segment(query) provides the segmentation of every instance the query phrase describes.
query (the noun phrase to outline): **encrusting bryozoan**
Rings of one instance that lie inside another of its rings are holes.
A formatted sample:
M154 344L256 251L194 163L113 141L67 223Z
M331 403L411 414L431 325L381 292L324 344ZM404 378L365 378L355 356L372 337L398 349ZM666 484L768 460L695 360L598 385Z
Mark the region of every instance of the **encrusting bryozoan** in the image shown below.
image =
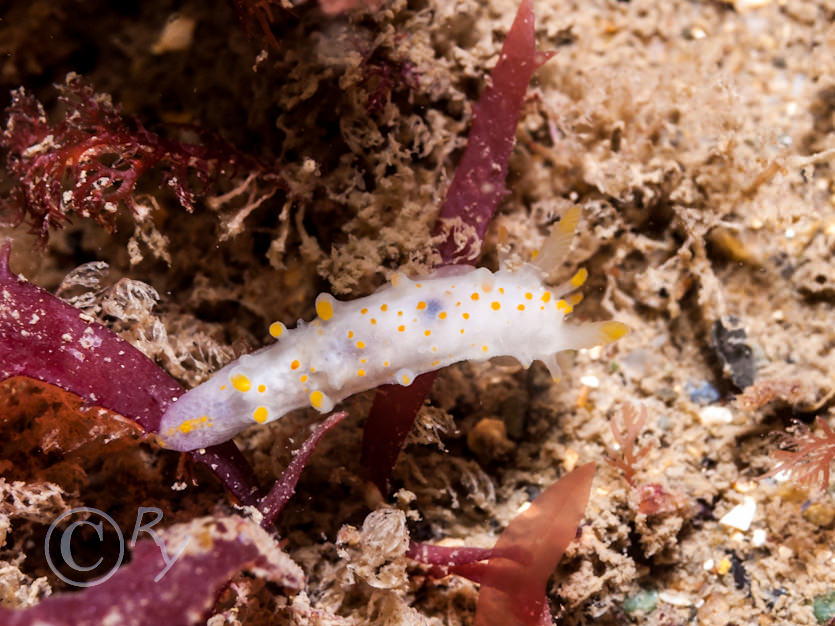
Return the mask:
M269 329L278 342L228 364L204 383L184 394L163 414L159 435L164 446L184 451L207 447L230 439L250 425L272 421L297 408L311 406L324 413L347 396L391 382L409 386L416 376L460 361L512 356L527 367L534 359L542 361L556 379L560 375L556 357L560 351L590 347L615 341L628 331L623 323L611 321L572 325L563 322L582 296L569 293L584 284L587 272L582 268L565 284L551 289L544 283L549 273L564 260L579 218L579 209L573 207L555 226L537 259L514 270L502 269L494 273L484 268L451 265L416 281L397 274L388 286L369 296L343 303L324 293L316 298L317 319L310 323L299 322L297 328L289 331L277 321Z

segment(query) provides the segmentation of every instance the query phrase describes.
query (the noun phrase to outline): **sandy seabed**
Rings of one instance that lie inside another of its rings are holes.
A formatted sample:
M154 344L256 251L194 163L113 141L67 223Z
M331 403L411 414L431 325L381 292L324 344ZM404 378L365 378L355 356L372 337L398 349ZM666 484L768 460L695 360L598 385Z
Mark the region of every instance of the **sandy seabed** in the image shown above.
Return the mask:
M584 211L571 254L554 278L561 282L585 266L590 274L574 319L620 319L632 332L614 345L573 354L558 385L539 362L528 369L489 362L461 364L442 370L393 473L393 496L381 500L358 476L360 442L373 391L344 402L350 417L323 441L278 525L287 552L308 576L304 591L292 596L244 574L219 599L209 624L471 624L479 588L461 577L432 580L404 556L404 539L486 547L526 503L578 463L599 463L585 520L549 585L550 608L561 624L814 624L813 599L835 591L832 493L761 475L774 468L772 431L830 416L835 390L835 277L830 256L835 245L835 4L832 0L642 1L535 1L537 46L557 53L534 76L518 128L505 197L487 235L478 264L496 270L501 260L527 259L542 243L550 225L574 205ZM232 2L32 2L7 3L0 26L0 93L23 86L57 117L56 88L74 71L150 129L186 123L204 128L280 171L290 188L269 195L253 181L231 200L217 189L190 214L149 176L137 188L139 212L116 211L114 232L81 215L51 233L45 249L25 226L2 230L12 241L14 270L70 301L129 341L185 385L194 387L231 359L269 343L268 324L312 318L314 297L324 290L344 300L371 294L397 271L420 277L432 266L434 220L467 138L472 111L517 9L511 0L396 0L326 16L313 2L272 6L272 43L255 21L242 19ZM0 603L23 608L67 587L48 570L38 550L49 522L71 506L96 506L131 524L137 501L161 507L169 524L235 509L211 476L197 472L197 485L179 481L175 455L131 439L128 426L93 423L47 389L15 378L0 384ZM237 438L262 480L279 475L317 417L304 410ZM627 406L643 407L648 417L639 439L648 451L636 465L635 488L603 460L615 449L610 423ZM0 188L6 194L16 182L6 174ZM65 426L33 420L49 413Z

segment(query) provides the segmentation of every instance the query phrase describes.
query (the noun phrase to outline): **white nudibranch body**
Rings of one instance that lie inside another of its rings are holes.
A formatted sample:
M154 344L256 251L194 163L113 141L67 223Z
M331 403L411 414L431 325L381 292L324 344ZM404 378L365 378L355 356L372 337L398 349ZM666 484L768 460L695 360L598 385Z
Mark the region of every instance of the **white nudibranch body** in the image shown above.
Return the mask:
M288 331L280 322L269 327L277 343L237 359L172 404L162 418L159 435L165 447L186 451L225 442L250 425L270 422L297 408L311 406L324 414L345 397L388 383L410 385L416 376L460 361L512 356L527 367L533 360L542 360L556 378L560 374L555 355L563 350L584 348L614 341L628 332L624 325L614 321L572 325L563 321L581 299L580 294L566 295L585 281L586 271L581 269L567 284L552 289L545 285L546 273L564 257L580 212L572 210L556 225L537 264L526 264L514 271L504 269L494 273L484 268L448 267L417 281L397 275L390 285L372 295L343 303L323 293L316 299L317 320Z

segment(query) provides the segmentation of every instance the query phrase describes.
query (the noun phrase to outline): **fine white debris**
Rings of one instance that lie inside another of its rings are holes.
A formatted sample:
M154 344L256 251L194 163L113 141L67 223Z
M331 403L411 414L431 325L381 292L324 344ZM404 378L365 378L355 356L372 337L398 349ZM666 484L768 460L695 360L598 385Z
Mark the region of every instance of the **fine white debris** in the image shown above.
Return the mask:
M757 506L755 501L751 496L746 496L742 504L737 505L721 518L720 523L725 526L743 531L747 531L750 527L752 521L756 512Z

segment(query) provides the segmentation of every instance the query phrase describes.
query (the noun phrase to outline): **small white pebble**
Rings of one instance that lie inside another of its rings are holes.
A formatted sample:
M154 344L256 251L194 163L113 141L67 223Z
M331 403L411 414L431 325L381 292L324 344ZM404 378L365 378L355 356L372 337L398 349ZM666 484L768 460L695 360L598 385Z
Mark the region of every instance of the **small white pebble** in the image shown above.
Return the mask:
M787 228L784 234L784 236L788 239L793 239L796 235L796 231L792 228Z
M659 599L671 605L685 607L692 605L692 599L686 594L680 592L668 591L662 591L659 595Z
M758 8L768 5L772 0L734 0L733 5L735 10L739 11L743 11L747 9L751 9Z
M752 544L757 547L763 546L766 542L766 533L764 529L754 529L752 539Z
M599 381L597 377L593 375L587 375L580 378L580 382L584 385L591 388L599 388Z
M772 476L773 480L777 483L782 483L788 481L791 477L791 472L788 470L781 470Z
M183 15L174 14L169 19L159 36L156 42L151 46L151 52L155 55L186 50L192 45L194 31L196 23L193 18Z
M720 519L720 524L743 531L747 531L750 527L752 521L756 512L757 505L754 499L750 496L746 496L742 504L736 506L732 509Z
M595 346L588 350L589 357L593 360L599 359L602 353L602 346Z
M710 405L703 408L699 411L699 416L703 424L707 425L714 424L727 424L733 422L733 416L730 410L726 407Z
M754 490L758 487L758 483L753 480L748 481L744 480L738 480L733 483L734 490L740 493L747 493Z
M703 564L702 568L706 571L711 571L715 568L715 563L714 559L707 559Z
M318 165L316 161L310 158L308 158L303 161L303 164L301 170L302 173L308 175L316 173L318 169Z
M779 546L777 551L778 555L781 559L786 560L793 556L793 551L789 548L783 545Z
M269 56L267 49L262 49L256 57L252 68L254 72L257 71L259 65L265 61L266 61Z

